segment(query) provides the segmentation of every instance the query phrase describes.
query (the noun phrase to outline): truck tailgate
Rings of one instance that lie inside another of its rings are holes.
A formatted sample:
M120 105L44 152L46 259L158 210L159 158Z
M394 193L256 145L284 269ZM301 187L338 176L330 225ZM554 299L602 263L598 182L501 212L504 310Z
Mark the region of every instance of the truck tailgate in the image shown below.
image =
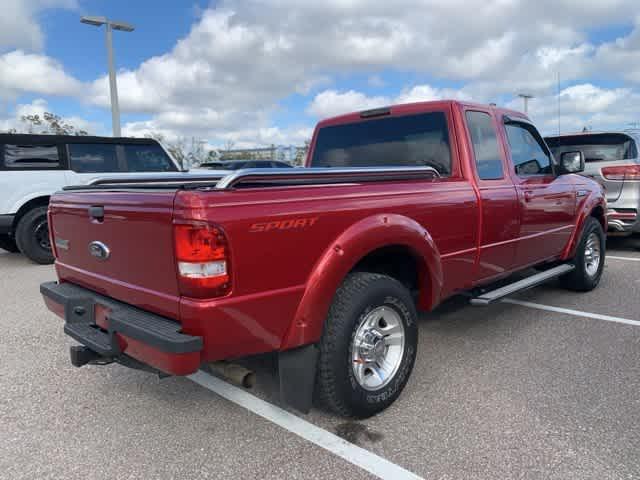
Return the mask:
M82 192L66 192L53 196L50 205L51 234L56 255L56 267L60 280L74 283L104 295L178 320L179 296L174 255L172 225L175 190L142 191Z

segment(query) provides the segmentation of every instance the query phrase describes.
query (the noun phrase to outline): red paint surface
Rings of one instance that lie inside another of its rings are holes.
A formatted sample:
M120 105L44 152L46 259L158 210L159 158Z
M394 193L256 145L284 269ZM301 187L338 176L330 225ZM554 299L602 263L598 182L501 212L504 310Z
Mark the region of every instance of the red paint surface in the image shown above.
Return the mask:
M346 274L368 253L388 245L403 246L416 260L420 274L419 307L429 310L453 293L503 277L519 269L545 260L570 258L585 220L597 206L607 210L600 186L588 179L574 175L519 178L514 174L501 116L522 117L519 113L477 105L448 102L433 102L392 107L393 116L443 110L449 123L453 166L451 178L438 180L394 181L360 184L255 188L226 191L153 192L149 191L66 193L54 196L51 206L55 235L70 240L70 251L58 251L57 271L60 278L181 322L185 333L202 336L205 344L199 360L214 360L295 347L318 340L333 295ZM173 246L173 222L203 220L222 227L228 240L232 266L231 291L225 297L200 300L179 297ZM503 180L481 181L476 178L474 161L464 117L467 108L490 113L499 132L505 170L510 173ZM135 356L151 364L177 368L173 361L126 339ZM95 239L105 242L112 250L112 258L103 263L87 254L87 244ZM105 220L101 225L87 219L87 206L104 205ZM317 128L342 122L362 121L357 113L322 121ZM187 370L193 366L194 356L174 359ZM588 192L584 197L575 197L578 189Z

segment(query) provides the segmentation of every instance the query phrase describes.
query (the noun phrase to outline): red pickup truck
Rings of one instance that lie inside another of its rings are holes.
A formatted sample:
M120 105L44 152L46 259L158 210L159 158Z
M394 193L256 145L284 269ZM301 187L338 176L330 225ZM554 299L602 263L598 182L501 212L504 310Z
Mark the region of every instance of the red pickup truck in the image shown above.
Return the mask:
M599 183L575 174L585 168L582 152L566 152L556 161L538 132L523 114L494 107L448 100L396 106L354 113L322 121L315 129L305 169L246 169L219 176L120 179L104 179L88 186L70 187L52 197L48 211L58 281L40 286L47 308L65 319L64 331L82 345L70 349L73 365L118 363L164 374L189 375L208 363L276 351L282 400L300 410L308 412L313 397L338 414L365 418L384 409L398 397L410 377L416 355L418 311L431 311L450 295L468 293L472 303L482 305L557 276L571 290L586 291L598 286L605 260L606 203ZM511 274L536 266L536 272L510 282Z

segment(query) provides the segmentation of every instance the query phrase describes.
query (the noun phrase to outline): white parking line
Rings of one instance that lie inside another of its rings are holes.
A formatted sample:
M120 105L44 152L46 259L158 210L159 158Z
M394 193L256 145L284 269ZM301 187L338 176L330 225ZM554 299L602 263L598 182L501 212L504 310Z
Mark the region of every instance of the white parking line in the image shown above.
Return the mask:
M618 256L606 255L606 259L611 259L625 261L633 261L640 262L640 258L632 257L622 257Z
M382 479L405 479L422 480L419 476L369 451L355 445L327 431L253 395L218 378L201 371L187 377L196 383L214 392L228 400L305 439Z
M507 298L502 300L503 303L506 303L523 306L530 308L566 314L580 317L601 320L636 326L640 326L640 321L628 319L625 318L593 313L558 307L551 306L530 302Z

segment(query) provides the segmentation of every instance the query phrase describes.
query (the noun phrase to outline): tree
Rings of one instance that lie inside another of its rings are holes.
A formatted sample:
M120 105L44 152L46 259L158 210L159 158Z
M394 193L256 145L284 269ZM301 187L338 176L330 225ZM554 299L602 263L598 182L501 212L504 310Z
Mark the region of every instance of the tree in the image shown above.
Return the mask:
M161 133L153 132L144 136L154 139L163 144L170 153L183 169L185 168L196 167L209 159L209 155L205 150L204 146L207 142L194 136L189 139L185 137L179 137L174 140L170 141Z
M88 135L87 131L79 128L67 122L58 115L48 112L44 112L42 117L38 114L21 115L21 122L27 126L27 133L33 134L34 133L46 134L67 135L84 136ZM16 129L12 129L11 133L18 133Z

